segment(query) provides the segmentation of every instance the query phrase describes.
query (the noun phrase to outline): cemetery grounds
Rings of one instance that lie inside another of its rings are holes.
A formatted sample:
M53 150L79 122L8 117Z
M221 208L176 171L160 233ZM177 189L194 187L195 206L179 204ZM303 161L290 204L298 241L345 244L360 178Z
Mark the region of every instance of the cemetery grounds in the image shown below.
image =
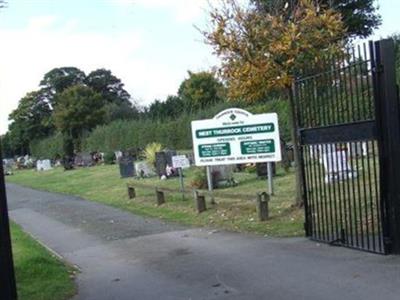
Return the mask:
M258 179L256 173L240 172L234 172L234 179L238 182L238 186L219 189L215 189L214 196L217 204L211 206L210 198L206 197L208 210L200 214L196 212L193 196L193 189L190 185L191 180L195 175L195 168L184 169L185 200L182 199L182 195L179 191L180 187L179 177L175 177L165 180L161 180L157 177L141 179L120 179L118 165L104 165L92 167L80 168L65 172L62 167L44 172L38 172L34 170L26 170L16 171L14 175L7 177L7 181L36 189L78 196L88 200L99 202L137 214L161 219L187 225L200 226L239 232L248 232L268 236L281 237L304 236L304 215L303 208L294 207L295 188L293 171L286 172L278 165L274 181L274 194L269 203L269 220L262 222L258 221L256 207L256 193L267 191L267 179ZM156 206L155 187L165 189L165 204L161 206ZM137 198L128 199L127 188L128 183L135 186Z
M274 179L274 194L269 201L269 217L267 221L259 222L256 207L256 193L267 191L267 180L263 178L258 178L255 172L242 171L232 173L238 186L214 189L215 205L210 204L210 198L205 190L199 190L206 195L207 211L198 215L193 195L193 189L190 185L192 180L196 175L195 166L184 170L185 200L181 198L179 177L172 177L166 180L161 180L157 177L138 179L129 178L124 180L120 178L118 165L102 165L91 167L84 167L66 172L60 167L44 172L38 172L34 170L17 170L14 175L7 177L7 181L36 189L72 195L98 202L140 215L152 217L187 225L200 226L239 232L245 232L274 237L285 237L304 236L304 208L295 207L295 176L293 168L286 172L278 162ZM306 174L306 181L313 177L321 180L310 181L311 187L308 196L314 199L318 198L316 218L321 214L334 214L329 211L337 206L348 212L360 211L361 215L347 216L356 223L356 227L368 226L361 219L373 220L377 209L372 209L363 204L368 197L375 197L378 192L376 181L376 174L380 166L374 166L375 176L368 171L367 165L376 163L375 159L376 151L364 157L353 157L348 163L357 176L347 180L336 180L331 183L324 183L324 166L316 159L308 159L308 163L316 167L309 168L313 174ZM326 193L320 193L322 184L324 190L337 187L342 192L334 200L334 207L327 207ZM164 191L166 203L160 206L156 204L156 187ZM127 184L135 186L136 198L129 199L127 191ZM350 184L356 187L354 201L350 201ZM355 204L357 210L347 209Z

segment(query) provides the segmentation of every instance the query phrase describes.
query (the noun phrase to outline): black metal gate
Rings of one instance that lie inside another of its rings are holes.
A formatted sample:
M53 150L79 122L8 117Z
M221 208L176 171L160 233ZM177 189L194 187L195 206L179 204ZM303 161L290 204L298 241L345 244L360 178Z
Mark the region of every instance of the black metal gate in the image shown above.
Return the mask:
M396 96L393 43L389 39L350 49L340 57L329 59L315 67L303 77L296 81L294 91L298 122L304 199L306 216L305 228L307 236L314 240L384 254L391 252L397 248L396 239L399 226L397 219L400 200L400 160L394 156L400 156L400 137L399 106ZM390 177L397 176L398 183Z

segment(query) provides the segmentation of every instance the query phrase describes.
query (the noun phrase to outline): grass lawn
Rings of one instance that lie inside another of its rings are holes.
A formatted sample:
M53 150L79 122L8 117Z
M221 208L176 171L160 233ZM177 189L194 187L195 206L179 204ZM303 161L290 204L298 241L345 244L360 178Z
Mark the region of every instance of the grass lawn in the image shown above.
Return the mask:
M256 174L243 173L234 173L234 177L240 184L235 187L216 190L216 197L217 204L213 206L208 204L209 210L201 214L196 214L193 198L188 192L186 201L182 200L181 193L166 193L166 204L159 207L156 206L154 186L179 189L179 178L162 181L157 178L141 179L120 179L117 165L108 165L89 168L82 168L65 172L61 167L45 172L37 172L33 170L18 171L12 176L7 176L7 181L38 189L69 194L116 207L138 214L155 217L188 225L205 226L243 232L250 232L263 235L284 237L304 235L303 227L304 217L303 210L293 207L295 191L293 173L286 173L278 168L274 183L275 193L270 202L270 220L263 222L258 222L255 203L256 193L267 189L267 184L265 180L256 179ZM128 200L126 184L129 182L143 186L136 189L137 198ZM186 191L191 191L190 180L193 175L193 169L184 170ZM243 195L243 197L229 197L233 195Z
M73 279L73 269L66 266L28 235L22 231L20 227L12 223L11 228L13 252L17 285L18 297L22 300L58 300L67 299L74 295L75 291L75 285Z

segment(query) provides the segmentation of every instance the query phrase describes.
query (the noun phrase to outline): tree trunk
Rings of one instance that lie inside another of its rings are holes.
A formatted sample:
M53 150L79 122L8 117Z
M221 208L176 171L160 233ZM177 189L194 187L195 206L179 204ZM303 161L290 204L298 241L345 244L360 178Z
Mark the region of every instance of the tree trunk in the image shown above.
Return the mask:
M287 90L289 98L290 104L290 109L291 133L293 145L293 149L295 168L295 182L296 188L295 205L301 207L303 204L303 177L301 168L302 168L300 161L301 160L300 147L298 133L298 129L299 121L297 116L296 107L293 88L288 88Z
M73 139L71 135L72 134L64 133L63 136L63 161L64 169L66 170L70 170L74 167L73 166L74 148Z

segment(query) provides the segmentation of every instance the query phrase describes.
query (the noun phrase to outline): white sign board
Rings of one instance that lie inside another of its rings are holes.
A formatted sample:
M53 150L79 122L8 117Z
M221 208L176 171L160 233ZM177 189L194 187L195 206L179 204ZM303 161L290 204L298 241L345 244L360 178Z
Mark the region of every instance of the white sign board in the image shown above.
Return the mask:
M200 166L221 165L247 163L268 162L275 162L281 160L281 155L278 118L276 113L270 113L254 115L244 110L235 108L231 108L221 112L212 119L195 121L192 121L192 129L193 147L196 165Z
M172 156L172 164L173 168L188 168L190 167L190 163L188 158L184 155L178 155L176 156Z

